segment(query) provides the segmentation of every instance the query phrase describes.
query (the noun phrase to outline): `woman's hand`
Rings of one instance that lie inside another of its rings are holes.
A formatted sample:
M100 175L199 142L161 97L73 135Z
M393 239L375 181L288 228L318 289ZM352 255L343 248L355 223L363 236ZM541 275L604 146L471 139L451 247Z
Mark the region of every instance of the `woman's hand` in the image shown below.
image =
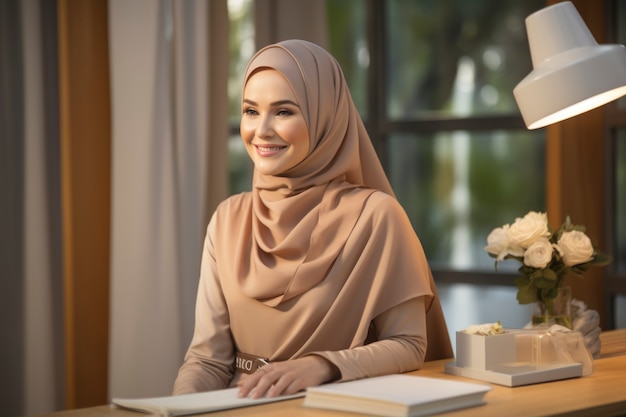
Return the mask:
M282 362L274 362L259 368L254 374L243 375L237 384L240 388L238 396L242 398L247 397L254 399L260 398L265 396L270 397L293 394L312 386L316 386L339 378L339 370L327 360L319 356L312 355L301 358Z

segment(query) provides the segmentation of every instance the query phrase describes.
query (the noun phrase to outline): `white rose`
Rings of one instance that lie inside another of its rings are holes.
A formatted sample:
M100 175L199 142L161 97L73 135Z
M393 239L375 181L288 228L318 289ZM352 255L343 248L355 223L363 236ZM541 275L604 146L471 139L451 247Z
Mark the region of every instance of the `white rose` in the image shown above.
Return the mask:
M553 254L553 247L547 238L541 238L529 246L524 255L524 264L531 267L538 268L545 268L550 262L552 258Z
M545 213L541 213L532 211L522 218L517 218L515 222L510 227L508 231L509 238L512 245L527 248L538 239L551 236L548 229L547 216Z
M496 260L499 261L503 260L506 255L510 254L514 256L523 256L523 249L519 247L515 247L511 244L508 233L509 225L507 224L502 227L491 230L493 231L488 235L487 240L488 245L484 249L489 253L496 256Z
M582 264L590 261L593 257L594 249L590 239L586 234L580 231L567 231L562 233L557 243L558 248L562 256L563 262L568 266L572 266Z
M493 229L491 233L488 235L487 240L488 245L484 249L489 253L496 256L498 261L502 260L507 253L508 243L509 239L505 228L509 228L507 224L504 227Z

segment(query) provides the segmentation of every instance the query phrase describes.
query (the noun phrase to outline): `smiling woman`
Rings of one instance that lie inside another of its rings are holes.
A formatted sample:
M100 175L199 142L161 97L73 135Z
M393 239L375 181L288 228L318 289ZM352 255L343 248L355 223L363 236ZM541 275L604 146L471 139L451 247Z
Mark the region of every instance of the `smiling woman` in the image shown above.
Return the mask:
M241 135L249 155L258 171L267 175L281 175L302 161L308 153L310 145L307 126L298 104L295 94L284 77L278 71L267 69L261 69L250 77L243 94L242 117L240 127Z
M453 356L436 289L421 245L392 190L357 111L338 63L329 53L314 43L293 39L265 47L254 56L246 69L243 86L241 135L254 166L252 190L229 197L216 210L207 229L197 301L195 334L175 383L175 394L212 390L239 384L239 395L253 398L291 394L332 380L344 381L418 369L425 360ZM236 368L243 357L262 363L261 371Z

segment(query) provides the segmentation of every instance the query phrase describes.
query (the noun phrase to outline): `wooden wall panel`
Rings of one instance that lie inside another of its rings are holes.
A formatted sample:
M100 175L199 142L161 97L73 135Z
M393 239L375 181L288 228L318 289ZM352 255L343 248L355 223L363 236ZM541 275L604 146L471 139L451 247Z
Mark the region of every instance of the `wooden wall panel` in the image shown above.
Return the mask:
M67 408L78 408L107 403L108 369L109 250L110 200L110 109L108 63L107 0L58 0L58 12L61 154L64 283L66 402Z
M560 225L568 214L574 223L587 226L587 232L594 244L601 245L605 242L604 234L605 192L606 174L604 166L605 145L604 134L605 107L599 108L547 127L546 170L546 201L549 220L553 227ZM585 301L590 307L600 313L602 327L607 323L605 311L604 292L606 268L593 267L581 278L574 274L568 277L568 283L573 289L574 298ZM605 2L595 0L574 0L573 3L598 42L603 44L606 32L605 11ZM559 1L548 1L549 5Z

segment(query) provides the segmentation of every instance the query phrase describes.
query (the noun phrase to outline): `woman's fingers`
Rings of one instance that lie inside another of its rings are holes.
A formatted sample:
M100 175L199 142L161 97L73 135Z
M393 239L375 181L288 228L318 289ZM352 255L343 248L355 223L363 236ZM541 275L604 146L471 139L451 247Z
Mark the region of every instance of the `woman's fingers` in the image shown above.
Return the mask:
M258 369L255 373L247 375L239 381L238 385L240 388L239 397L260 398L264 396L273 397L288 394L293 394L310 386L315 386L335 378L331 364L321 357L313 356L309 356L303 358L281 362L274 362Z
M246 375L237 384L240 388L238 395L240 397L260 398L264 396L268 389L273 383L272 379L277 377L276 372L270 372L269 365L265 365L252 374Z

